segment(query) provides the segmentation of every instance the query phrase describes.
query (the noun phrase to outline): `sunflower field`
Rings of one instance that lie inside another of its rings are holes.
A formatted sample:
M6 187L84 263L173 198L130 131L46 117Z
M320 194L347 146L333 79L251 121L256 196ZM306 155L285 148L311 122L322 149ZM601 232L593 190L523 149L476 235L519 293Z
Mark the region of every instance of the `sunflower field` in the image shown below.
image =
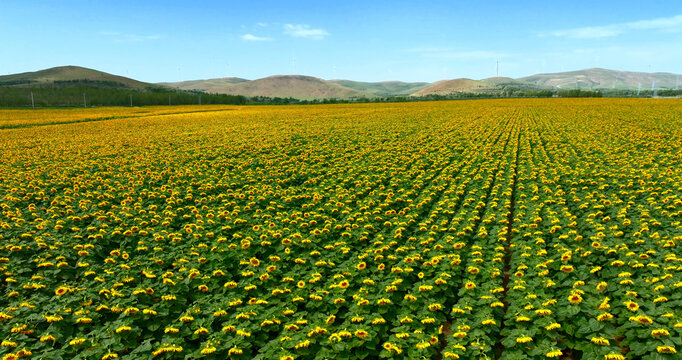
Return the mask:
M682 101L663 99L515 99L442 102L292 106L197 106L115 109L1 110L0 121L0 355L4 359L498 359L679 360L682 343Z

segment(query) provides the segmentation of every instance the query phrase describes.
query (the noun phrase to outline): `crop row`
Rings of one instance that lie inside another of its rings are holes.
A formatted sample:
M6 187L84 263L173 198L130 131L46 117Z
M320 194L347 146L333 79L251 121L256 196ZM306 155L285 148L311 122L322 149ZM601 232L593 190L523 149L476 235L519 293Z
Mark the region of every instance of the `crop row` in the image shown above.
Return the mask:
M55 109L62 124L47 126L39 119L0 133L1 280L0 354L7 359L223 358L246 359L361 359L378 358L543 359L570 356L574 359L673 359L682 348L682 168L680 103L675 101L547 99L292 107L249 107L228 111L197 112L193 107L178 108L177 113L73 123Z

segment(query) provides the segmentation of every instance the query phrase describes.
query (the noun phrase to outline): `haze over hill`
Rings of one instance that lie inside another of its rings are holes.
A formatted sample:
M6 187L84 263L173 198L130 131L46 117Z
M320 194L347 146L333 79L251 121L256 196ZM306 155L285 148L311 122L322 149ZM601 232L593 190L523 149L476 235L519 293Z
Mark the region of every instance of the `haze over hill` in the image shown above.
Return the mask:
M659 88L673 89L679 86L679 75L668 73L654 73L634 72L611 70L599 68L592 68L583 70L545 74L538 74L520 78L519 80L538 85L563 89L568 88L574 89L574 88L595 90L598 89L634 89L640 86L645 88L655 86Z
M331 82L376 96L399 96L410 95L418 91L431 85L430 83L426 82L410 82L412 83L397 81L371 82L364 82L348 80L328 80Z
M232 85L244 82L248 82L250 80L237 77L227 77L223 78L207 79L176 82L164 82L158 84L174 87L183 90L188 90L190 91L195 90L207 92L219 93L223 92Z

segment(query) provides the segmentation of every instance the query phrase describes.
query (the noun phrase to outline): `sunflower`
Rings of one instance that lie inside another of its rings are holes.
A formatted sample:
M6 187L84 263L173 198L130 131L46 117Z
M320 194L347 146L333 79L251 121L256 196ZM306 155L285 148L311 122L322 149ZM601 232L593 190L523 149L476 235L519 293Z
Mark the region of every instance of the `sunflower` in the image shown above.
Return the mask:
M193 334L198 335L205 335L209 333L209 330L203 327L201 327L193 332L195 333Z
M44 335L40 337L39 341L41 342L54 341L52 342L56 341L56 338L54 336L50 335Z
M577 304L581 303L583 299L582 298L579 294L573 293L568 298L569 302L573 304Z
M669 354L676 354L677 352L674 346L659 346L657 347L657 351L658 353Z
M63 296L65 294L69 291L69 288L65 286L59 286L55 291L55 295L59 296Z
M122 326L121 326L116 329L115 332L118 333L130 331L133 329L129 326L124 326L126 325Z
M533 341L533 338L528 336L523 336L521 337L517 337L516 340L517 343L527 343Z
M610 345L610 343L608 339L601 337L592 337L591 340L592 343L599 345Z
M235 347L233 347L228 350L228 356L236 355L240 355L243 354L243 350ZM309 345L309 341L306 340L308 343ZM296 348L298 349L298 344Z
M626 305L627 309L630 311L634 312L638 310L639 309L639 305L636 302L632 301L627 301L622 304Z
M557 349L556 349L549 352L545 353L545 356L548 358L557 358L563 355L562 351Z
M561 325L558 323L553 323L548 325L544 328L549 331L550 331L561 328Z
M76 338L70 341L69 340L69 345L74 346L80 345L81 344L85 342L85 339L83 338Z
M656 330L652 330L651 333L652 337L658 338L662 336L667 336L671 334L665 329L654 329Z

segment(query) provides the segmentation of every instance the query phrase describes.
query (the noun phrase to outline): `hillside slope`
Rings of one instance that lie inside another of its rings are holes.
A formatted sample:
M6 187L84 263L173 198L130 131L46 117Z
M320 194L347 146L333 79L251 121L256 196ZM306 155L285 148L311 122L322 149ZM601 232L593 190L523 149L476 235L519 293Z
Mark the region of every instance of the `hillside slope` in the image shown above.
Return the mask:
M395 81L373 82L363 82L347 80L330 80L328 81L339 85L368 93L375 96L395 96L408 95L432 85L429 82L407 82Z
M38 71L0 76L0 86L24 86L28 85L32 86L59 83L76 82L80 81L87 82L91 85L96 84L104 86L128 88L139 90L158 88L162 86L139 81L129 78L87 68L76 66L61 66Z
M445 80L437 82L427 87L412 94L414 96L437 95L449 95L459 93L488 93L497 92L501 89L493 84L488 83L484 81L480 81L463 78L458 79Z
M640 86L643 88L650 88L655 85L658 88L664 88L673 89L677 87L679 75L669 73L651 73L635 72L611 70L599 68L589 69L557 73L538 74L516 79L526 82L545 87L564 89L588 89L592 90L597 89L635 89Z
M204 79L198 80L193 80L177 82L167 82L159 83L159 85L171 86L183 90L195 90L213 93L220 93L231 86L237 84L250 81L246 79L235 77L227 77L225 78Z
M368 94L363 92L336 84L314 77L299 75L277 75L246 82L242 82L225 87L223 92L227 94L240 95L252 97L255 96L278 97L284 98L289 97L301 99L340 98L366 97Z

